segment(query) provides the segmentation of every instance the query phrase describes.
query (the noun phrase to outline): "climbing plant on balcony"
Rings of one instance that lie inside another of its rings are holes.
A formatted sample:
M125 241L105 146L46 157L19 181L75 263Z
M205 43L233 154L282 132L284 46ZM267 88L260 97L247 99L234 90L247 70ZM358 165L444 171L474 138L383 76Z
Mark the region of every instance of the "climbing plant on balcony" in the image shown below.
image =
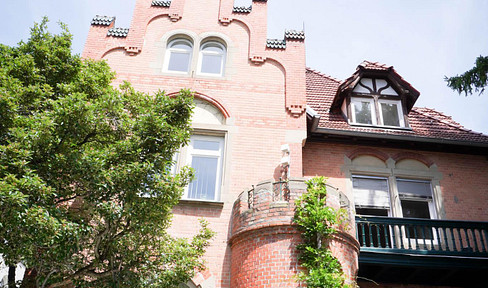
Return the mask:
M302 266L306 269L298 275L299 280L307 284L307 287L322 288L326 287L328 288L351 287L345 283L345 277L340 263L332 254L328 246L328 241L336 231L336 227L344 223L345 215L345 210L341 209L336 209L326 205L326 199L327 193L325 177L316 177L306 182L307 186L307 192L302 195L296 202L295 222L302 233L303 243L297 246L300 253L299 258Z

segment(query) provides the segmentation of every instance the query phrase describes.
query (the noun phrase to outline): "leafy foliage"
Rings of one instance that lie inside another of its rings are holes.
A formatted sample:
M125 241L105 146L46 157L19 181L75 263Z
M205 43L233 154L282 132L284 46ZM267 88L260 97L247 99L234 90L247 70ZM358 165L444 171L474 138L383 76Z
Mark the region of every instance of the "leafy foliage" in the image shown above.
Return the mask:
M488 86L488 56L479 56L476 60L475 65L473 68L460 75L452 77L445 77L448 87L456 91L460 94L464 92L466 96L472 93L474 88L475 93L479 91L480 96L484 91L486 86Z
M173 176L169 171L173 154L189 141L193 99L190 91L182 90L177 97L168 97L162 91L153 95L137 92L127 83L116 89L109 84L115 77L105 62L83 59L71 53L71 36L66 28L57 36L46 31L47 18L33 27L29 41L19 43L18 47L0 46L0 244L0 251L9 266L22 261L35 276L34 283L35 287L59 287L67 284L79 287L174 287L190 278L196 269L203 268L202 256L213 235L203 220L201 229L193 239L174 238L166 232L171 223L172 207L178 203L184 187L191 180L192 170L186 169Z
M298 277L307 284L307 287L314 288L331 288L348 287L345 283L345 278L340 263L332 254L327 244L327 240L336 232L335 226L342 224L345 215L343 210L338 210L326 205L326 198L327 194L326 185L326 181L324 177L316 177L307 181L307 193L304 193L296 202L295 222L302 232L302 236L304 243L298 246L301 264L306 270L306 272L301 272Z

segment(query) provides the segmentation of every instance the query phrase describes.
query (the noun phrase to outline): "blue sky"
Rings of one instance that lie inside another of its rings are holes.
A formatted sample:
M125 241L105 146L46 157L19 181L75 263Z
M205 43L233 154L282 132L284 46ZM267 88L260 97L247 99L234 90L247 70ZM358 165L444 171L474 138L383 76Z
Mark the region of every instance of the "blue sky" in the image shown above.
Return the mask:
M282 38L285 29L306 29L307 66L342 80L351 75L363 60L376 61L394 66L397 72L422 94L415 106L433 108L446 114L469 129L488 134L488 90L481 96L475 95L469 96L459 95L447 88L443 79L445 75L451 76L464 72L472 67L477 56L488 55L488 1L476 0L411 0L407 1L393 0L268 0L268 38ZM116 27L129 27L135 0L0 0L0 24L3 28L0 34L0 44L13 45L28 37L30 28L35 21L40 21L44 15L49 16L51 31L59 31L55 22L61 21L67 24L74 37L74 53L81 53L88 31L91 19L96 15L117 16ZM246 5L251 0L234 0L240 4Z

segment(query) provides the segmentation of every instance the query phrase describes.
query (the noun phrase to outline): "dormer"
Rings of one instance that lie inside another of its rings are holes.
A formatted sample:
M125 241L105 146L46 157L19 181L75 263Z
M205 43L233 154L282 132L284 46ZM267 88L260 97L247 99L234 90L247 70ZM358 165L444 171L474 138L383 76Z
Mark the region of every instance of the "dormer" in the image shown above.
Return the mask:
M409 128L408 118L407 116L420 94L420 93L401 77L396 72L393 67L367 61L363 61L357 68L356 72L339 86L338 90L331 107L331 112L341 112L350 125L357 126L374 127L378 127L390 129L398 129Z

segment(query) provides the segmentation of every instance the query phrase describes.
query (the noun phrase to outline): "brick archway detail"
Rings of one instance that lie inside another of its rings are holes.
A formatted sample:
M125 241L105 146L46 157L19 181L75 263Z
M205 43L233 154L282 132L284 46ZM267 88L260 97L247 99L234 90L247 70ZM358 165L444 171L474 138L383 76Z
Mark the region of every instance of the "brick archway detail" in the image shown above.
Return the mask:
M217 108L224 116L226 119L230 117L230 114L224 105L223 105L216 99L202 93L197 92L193 92L194 97L205 101L211 104ZM180 92L173 92L166 94L170 97L172 97L178 94Z
M397 162L398 162L405 159L411 159L416 160L424 164L428 167L429 167L435 163L430 159L424 155L418 153L410 152L401 152L396 154L391 158Z
M383 161L384 162L386 162L389 157L389 155L385 153L375 149L371 148L358 148L353 151L346 156L351 160L352 160L359 156L366 155L372 156L377 158Z

